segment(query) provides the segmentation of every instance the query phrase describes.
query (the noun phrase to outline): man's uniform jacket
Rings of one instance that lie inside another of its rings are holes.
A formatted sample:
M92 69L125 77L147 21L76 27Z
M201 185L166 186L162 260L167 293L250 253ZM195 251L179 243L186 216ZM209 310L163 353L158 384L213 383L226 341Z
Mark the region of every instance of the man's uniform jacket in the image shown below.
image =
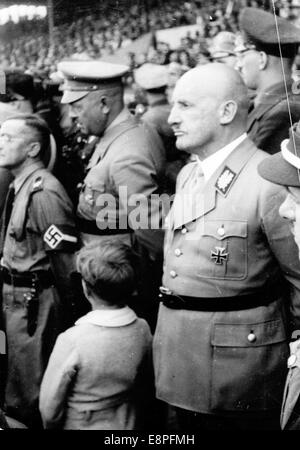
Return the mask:
M106 239L120 239L129 245L133 246L139 256L139 266L138 291L143 301L138 300L135 310L139 315L143 314L150 321L155 320L157 313L157 304L156 299L158 287L161 281L163 245L164 234L162 228L162 212L158 202L150 202L152 196L159 196L163 182L165 166L165 151L160 137L152 127L137 122L125 108L104 133L97 146L89 162L87 174L79 198L77 213L83 243L92 242L98 243ZM81 225L90 223L93 227L85 230ZM149 315L144 309L150 309Z
M123 110L120 114L104 133L91 158L88 167L88 171L79 198L77 213L79 218L92 223L103 230L119 229L119 223L123 229L122 234L125 238L124 230L133 225L130 221L130 213L137 205L136 200L140 194L144 200L150 199L151 195L160 193L159 187L163 177L165 166L165 152L161 141L158 135L153 129L142 124L137 123L127 110ZM143 226L139 229L135 229L136 236L151 253L160 252L162 245L162 233L158 230L160 218L158 210L149 211L147 203L144 214L150 219L151 214L158 214L156 231ZM158 239L160 244L153 242ZM97 240L103 237L98 236Z
M247 130L249 138L253 140L257 147L265 151L270 154L273 154L280 151L280 145L283 140L289 137L289 127L299 119L300 115L300 104L299 85L295 84L292 88L292 81L289 80L287 84L288 94L288 101L284 83L276 83L269 87L260 97L258 103L249 114L248 119ZM291 119L289 114L290 107Z
M35 162L22 172L18 180L14 203L4 240L4 229L1 229L1 243L4 243L1 263L14 277L36 274L36 290L33 285L25 287L4 281L2 291L2 313L4 321L8 352L5 400L7 414L29 426L39 424L38 400L40 383L49 357L58 334L69 326L76 317L77 293L74 288L72 274L75 270L74 254L77 249L77 238L71 202L62 186L52 174L46 170L41 162ZM53 275L53 281L43 285L38 276L42 271ZM37 324L30 332L30 322Z
M203 298L219 298L220 304L230 297L264 293L274 289L274 301L267 305L239 311L211 312L169 309L161 303L154 342L154 357L157 397L177 407L204 413L270 412L280 410L286 371L286 361L288 353L289 325L299 328L300 310L300 268L297 249L288 226L278 213L278 208L286 195L285 189L263 180L257 173L257 164L266 157L265 153L257 149L250 140L246 139L234 150L206 183L202 196L192 215L183 222L174 217L172 208L169 215L166 234L163 285L175 294ZM178 193L195 169L195 163L191 163L183 168L179 176ZM219 253L224 256L223 264L216 264L213 254ZM292 321L288 320L289 308L292 314Z

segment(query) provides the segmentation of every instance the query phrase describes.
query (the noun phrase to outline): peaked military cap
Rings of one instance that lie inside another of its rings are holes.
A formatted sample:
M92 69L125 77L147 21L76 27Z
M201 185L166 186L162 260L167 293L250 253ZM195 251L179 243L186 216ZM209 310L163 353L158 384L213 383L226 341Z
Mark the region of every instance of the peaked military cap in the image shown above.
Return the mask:
M281 152L268 157L259 164L258 169L259 174L265 179L276 184L294 187L300 187L300 126L298 131L296 128L297 124L295 124L290 130L289 135L289 139L284 140L281 144Z
M63 103L72 103L84 97L90 92L105 88L113 87L121 84L122 76L126 74L129 70L128 66L93 60L94 61L63 61L58 64L58 70L64 75L64 84L62 87L64 94L61 101Z
M300 42L300 29L284 18L276 16L276 20L273 13L262 10L262 9L250 7L245 7L241 12L239 16L239 25L242 32L247 43L254 46L257 50L266 52L268 54L279 57L280 55L280 50L283 57L292 58L297 54L298 46Z
M157 64L150 63L146 63L136 69L134 75L136 83L141 87L146 90L158 89L167 86L168 80L168 72L166 66Z

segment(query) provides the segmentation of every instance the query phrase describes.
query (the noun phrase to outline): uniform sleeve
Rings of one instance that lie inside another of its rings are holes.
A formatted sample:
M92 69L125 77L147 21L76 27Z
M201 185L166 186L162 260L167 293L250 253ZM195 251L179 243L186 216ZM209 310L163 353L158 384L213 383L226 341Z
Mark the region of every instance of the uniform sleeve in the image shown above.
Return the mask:
M78 244L78 237L75 226L75 221L70 200L69 199L61 186L58 184L52 188L54 189L44 189L41 191L34 193L32 197L31 207L36 213L32 215L37 228L43 235L43 239L46 251L49 252L54 251L56 252L60 251L73 253L77 248Z
M262 201L262 215L263 227L265 232L271 249L282 270L283 275L287 282L286 289L288 290L286 297L290 299L289 309L290 313L289 322L290 320L290 331L300 329L300 266L298 249L290 230L287 221L283 219L279 216L279 208L285 199L288 191L284 188L267 182L267 188L262 190L264 193Z
M78 236L75 226L71 203L64 191L60 192L46 189L33 195L31 207L35 209L37 213L33 215L37 228L42 234L46 252L49 258L51 269L54 275L56 287L63 305L63 309L65 317L63 320L66 328L73 325L75 320L87 311L83 293L81 289L81 284L74 283L76 270L75 263L75 252L78 248Z
M65 332L58 337L47 366L41 385L39 401L39 407L45 429L61 428L63 422L68 391L70 385L77 372L79 361L78 354L71 340Z

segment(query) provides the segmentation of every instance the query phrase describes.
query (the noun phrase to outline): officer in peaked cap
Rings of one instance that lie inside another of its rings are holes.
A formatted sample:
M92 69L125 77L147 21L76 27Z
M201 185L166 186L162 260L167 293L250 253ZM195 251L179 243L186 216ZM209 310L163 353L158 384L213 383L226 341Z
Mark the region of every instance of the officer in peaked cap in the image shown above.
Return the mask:
M291 128L289 139L284 140L281 144L281 152L271 156L262 161L258 167L258 172L263 178L276 184L286 186L288 190L286 198L279 208L279 213L282 218L289 222L296 243L299 249L299 258L300 256L300 122ZM299 335L297 335L298 340L290 343L290 355L287 362L289 370L289 374L287 378L281 413L281 428L287 430L300 430L300 409L298 400L300 392L300 344Z
M188 157L186 153L177 150L175 142L176 140L172 128L168 123L168 119L171 109L167 97L168 71L167 67L163 65L149 63L145 63L135 71L134 77L136 82L146 93L147 104L148 103L146 112L142 116L143 121L156 129L162 140L166 151L167 164L166 165L166 173L164 185L164 191L173 194L175 190L176 179L179 172L185 163Z
M87 172L79 197L77 217L83 243L94 241L98 242L112 237L117 237L126 243L137 247L141 254L146 255L146 259L158 267L157 258L162 259L163 232L159 229L149 229L148 224L140 224L140 228L132 222L130 212L135 207L129 204L129 200L139 195L150 201L151 195L160 193L160 186L165 167L165 154L162 142L155 130L136 120L124 105L122 77L130 70L127 66L100 61L64 61L57 66L65 77L64 92L61 102L69 104L70 116L77 121L84 133L100 137L100 139L88 163ZM158 269L147 267L140 278L147 295L149 291L149 274ZM158 208L148 208L144 215L157 223L161 223L160 212ZM107 205L107 194L111 200Z
M238 57L237 65L249 89L255 90L256 94L254 101L254 106L249 115L247 128L248 134L258 147L272 154L280 151L280 143L287 137L290 124L290 112L293 123L298 120L300 113L300 96L293 92L293 84L291 76L293 63L297 52L300 39L300 29L294 26L287 20L260 9L249 7L242 10L239 17L239 24L242 35L242 39L236 50ZM285 79L287 83L287 93L285 86Z

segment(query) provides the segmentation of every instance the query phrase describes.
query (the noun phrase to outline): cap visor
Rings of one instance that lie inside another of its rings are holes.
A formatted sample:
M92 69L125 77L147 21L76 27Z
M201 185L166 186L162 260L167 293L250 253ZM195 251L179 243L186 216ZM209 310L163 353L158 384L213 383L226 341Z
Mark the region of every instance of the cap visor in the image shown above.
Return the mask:
M286 186L300 187L300 183L298 174L298 170L282 158L281 152L276 154L271 156L262 161L258 166L258 172L261 177L273 183Z
M65 90L62 98L61 101L62 104L67 104L72 103L82 98L87 95L90 91L73 91Z

